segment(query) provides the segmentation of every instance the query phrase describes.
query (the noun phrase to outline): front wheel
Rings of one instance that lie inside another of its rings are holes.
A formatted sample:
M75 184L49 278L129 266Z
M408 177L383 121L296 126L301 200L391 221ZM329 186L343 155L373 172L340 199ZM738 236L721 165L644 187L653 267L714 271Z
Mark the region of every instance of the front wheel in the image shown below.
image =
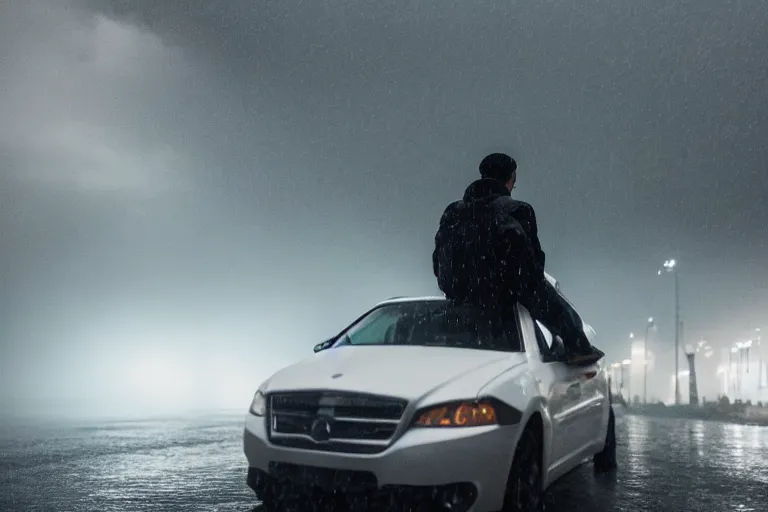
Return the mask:
M529 424L523 432L516 448L512 465L508 479L504 502L503 512L537 512L543 509L543 498L541 433Z
M604 447L602 451L594 455L593 459L595 470L599 472L607 472L617 468L617 457L616 453L617 449L616 445L615 422L615 415L612 405L609 410L609 414L608 429Z
M257 497L262 501L261 506L253 510L268 512L281 512L294 505L296 494L295 490L289 487L286 482L279 482L270 478L262 489L261 493L257 493Z

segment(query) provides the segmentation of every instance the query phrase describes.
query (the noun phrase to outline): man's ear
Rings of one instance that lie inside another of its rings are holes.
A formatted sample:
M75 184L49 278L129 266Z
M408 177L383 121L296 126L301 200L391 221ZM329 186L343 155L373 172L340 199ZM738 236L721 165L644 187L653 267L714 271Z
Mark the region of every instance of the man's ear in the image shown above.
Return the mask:
M510 192L515 188L517 175L515 170L512 174L509 180L506 184L506 186Z

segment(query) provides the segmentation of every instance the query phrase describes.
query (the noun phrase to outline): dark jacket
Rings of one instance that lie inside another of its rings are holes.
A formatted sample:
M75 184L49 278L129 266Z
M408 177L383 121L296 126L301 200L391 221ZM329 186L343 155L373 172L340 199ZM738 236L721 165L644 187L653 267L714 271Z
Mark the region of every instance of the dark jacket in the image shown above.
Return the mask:
M472 221L479 221L479 225L474 226L470 235L463 234L459 239L465 242L468 235L472 241L491 238L495 240L496 261L488 265L492 267L506 267L487 269L482 277L471 278L471 282L482 282L484 276L499 283L502 287L511 288L510 280L519 279L520 274L537 282L544 278L545 255L541 248L534 209L527 203L513 199L505 185L493 179L479 179L468 186L462 199L448 205L441 218L439 228L435 238L435 249L433 253L433 270L441 290L449 296L456 295L448 283L454 282L456 277L448 274L458 272L450 266L451 243L459 243L453 235L457 230L466 229L466 225ZM478 204L487 205L491 220L473 218L474 206ZM488 293L487 283L478 286L485 288L477 292L483 295ZM477 254L464 257L472 261L482 260ZM459 294L466 295L468 291L462 289Z
M525 306L535 319L540 321L572 347L590 345L583 332L583 324L578 314L547 280L544 275L545 255L541 248L535 214L530 204L512 199L510 193L503 184L494 180L482 179L471 184L466 190L463 199L449 205L441 217L433 254L433 269L440 288L448 298L488 305L508 306L518 302Z

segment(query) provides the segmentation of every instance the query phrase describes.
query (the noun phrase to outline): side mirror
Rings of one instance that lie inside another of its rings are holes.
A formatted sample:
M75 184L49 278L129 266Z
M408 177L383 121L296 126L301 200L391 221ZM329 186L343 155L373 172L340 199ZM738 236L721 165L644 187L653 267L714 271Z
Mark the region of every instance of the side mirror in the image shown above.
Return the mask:
M330 339L325 341L314 346L313 350L315 354L331 347L335 339L336 338L332 338Z

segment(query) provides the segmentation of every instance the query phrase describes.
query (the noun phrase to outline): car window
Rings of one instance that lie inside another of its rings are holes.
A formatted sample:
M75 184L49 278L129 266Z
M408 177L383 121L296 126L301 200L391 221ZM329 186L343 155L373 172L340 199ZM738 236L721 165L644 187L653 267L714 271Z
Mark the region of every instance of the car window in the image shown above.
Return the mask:
M521 351L521 345L517 317L514 312L501 313L482 310L472 306L455 304L442 300L433 301L412 301L385 305L372 311L343 333L337 346L344 345L404 345L435 346L504 351Z
M347 340L348 344L361 345L382 344L381 343L392 339L393 333L400 316L397 310L388 308L378 308L372 312L366 317L358 325L347 333Z

